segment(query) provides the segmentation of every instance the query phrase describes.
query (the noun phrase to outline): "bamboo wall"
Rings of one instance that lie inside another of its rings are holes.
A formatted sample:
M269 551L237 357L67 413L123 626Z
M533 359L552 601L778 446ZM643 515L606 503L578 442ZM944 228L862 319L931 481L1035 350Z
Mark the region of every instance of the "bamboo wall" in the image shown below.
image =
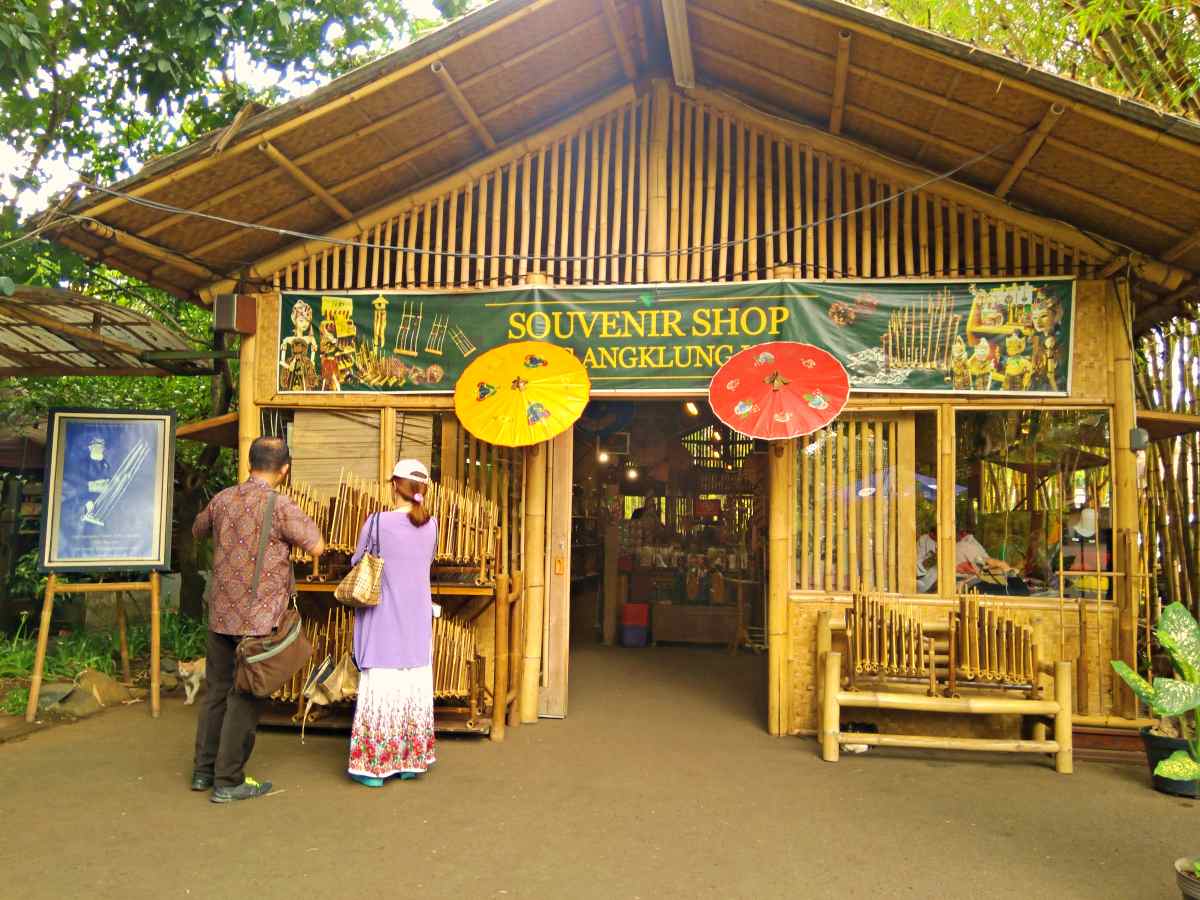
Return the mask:
M910 195L869 168L743 123L737 118L671 92L668 96L666 229L667 281L745 281L785 275L807 278L992 277L1093 274L1097 262L1077 249L939 195L935 185ZM285 290L428 289L504 287L526 283L531 273L542 273L555 285L596 285L646 282L649 230L652 93L580 126L577 131L478 175L468 174L440 194L416 199L400 212L361 233L348 246L330 247L274 273L274 285Z

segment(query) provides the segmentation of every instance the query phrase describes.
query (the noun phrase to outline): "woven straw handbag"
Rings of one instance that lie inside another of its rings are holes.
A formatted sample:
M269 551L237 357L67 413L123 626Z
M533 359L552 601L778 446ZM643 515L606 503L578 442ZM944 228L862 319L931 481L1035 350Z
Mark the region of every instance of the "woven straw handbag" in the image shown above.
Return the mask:
M371 519L368 527L372 530L366 550L360 559L345 576L335 589L334 596L337 601L349 607L356 608L376 607L380 602L384 561L380 554L379 535L379 523L380 513L376 513Z

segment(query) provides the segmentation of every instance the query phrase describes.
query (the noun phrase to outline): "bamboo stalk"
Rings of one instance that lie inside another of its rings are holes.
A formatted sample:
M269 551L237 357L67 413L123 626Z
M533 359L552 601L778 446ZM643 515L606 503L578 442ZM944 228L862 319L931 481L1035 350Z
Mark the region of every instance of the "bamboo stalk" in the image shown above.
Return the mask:
M918 226L918 233L917 238L919 259L917 269L911 273L920 276L932 274L935 270L930 261L929 207L930 203L929 197L923 193L917 193L914 198L917 206Z
M774 181L772 169L772 136L768 133L763 135L762 160L762 184L763 198L762 211L763 217L762 233L768 236L763 239L763 255L766 277L772 277L775 263L774 238L769 236L774 229ZM756 225L751 225L751 234L755 233L759 230Z
M593 239L593 246L597 247L598 256L596 268L600 283L606 283L608 279L609 223L609 176L611 161L611 146L613 142L613 130L615 126L610 118L601 125L602 149L600 167L600 185L598 197L599 213L597 228L598 232Z
M422 219L423 224L421 246L422 251L419 268L421 286L430 286L431 255L429 251L433 248L433 244L435 227L433 221L433 200L428 200L425 204Z
M730 195L733 188L733 166L732 162L734 123L721 118L716 120L719 124L722 144L721 177L721 232L726 238L732 235L730 224ZM717 251L717 278L721 281L725 281L728 273L729 248L723 248Z
M547 237L545 271L553 284L565 282L565 269L563 264L554 259L557 253L557 238L560 228L563 236L562 243L565 253L566 239L567 202L564 198L560 207L559 187L560 175L559 168L560 152L566 153L564 145L557 143L550 148L550 170L548 191L549 220L547 230ZM559 223L559 229L554 228L556 219Z
M965 273L960 272L959 214L957 203L951 201L947 204L949 219L949 251L950 255L949 272L951 276L958 276Z
M586 156L585 149L586 132L582 132L574 142L578 145L578 157L575 161L575 189L571 199L573 204L573 222L571 246L572 254L576 257L571 264L572 274L571 279L574 284L580 284L583 271L581 258L585 253L583 241L584 189L585 174L584 165ZM567 242L564 234L563 246L565 251ZM571 170L568 165L564 172ZM568 149L572 146L569 142Z
M873 424L875 475L875 483L876 489L871 498L874 509L874 527L873 536L875 563L875 576L877 588L884 589L886 573L884 553L884 512L883 475L884 464L883 423L877 420Z
M819 236L816 224L816 216L822 215L820 206L814 214L814 192L816 188L816 177L813 172L816 162L812 148L804 146L804 200L805 204L804 225L804 245L805 271L807 278L821 277L821 271L817 266L814 248ZM823 171L823 166L817 165L818 172Z
M865 218L860 211L859 190L859 169L847 165L844 169L844 200L845 210L848 214L845 220L846 240L846 260L844 268L845 274L856 278L859 273L859 239L860 227L865 227ZM863 246L863 253L867 253L867 247Z
M806 435L801 438L798 456L799 460L800 504L800 538L799 559L800 567L800 585L802 589L812 589L813 585L810 580L810 562L815 556L815 550L810 543L810 523L813 519L811 505L813 501L811 495L812 470L810 449L812 440L810 435Z
M642 102L639 142L640 151L639 158L639 195L638 224L640 253L636 261L637 281L643 284L646 280L646 253L649 249L648 218L651 189L649 178L651 116L652 100L648 95ZM653 102L657 102L659 94L655 93Z
M827 429L824 433L825 441L822 447L825 465L825 513L824 588L828 592L834 589L835 536L835 488L833 470L836 440L830 441L829 438L833 436Z
M504 178L505 186L504 190L506 201L506 207L504 219L504 283L510 285L515 282L516 272L516 260L511 256L516 252L517 244L517 174L521 171L517 167L521 165L521 160L515 160L509 163L508 173Z
M504 262L500 257L504 250L502 243L503 201L503 189L504 172L503 168L497 168L491 180L491 224L489 250L491 256L489 286L496 287L502 284Z
M532 225L531 218L531 201L534 161L534 154L527 154L524 159L524 173L521 181L520 234L520 258L517 273L518 283L524 283L529 270L530 247ZM540 150L538 156L540 168ZM510 204L510 213L512 208Z
M703 149L704 113L693 103L690 127L691 142L694 147L693 176L689 181L692 198L692 213L689 246L693 248L700 247L702 240L704 192L703 187ZM700 279L703 254L693 249L689 256L689 278L693 281Z
M837 158L832 158L832 209L830 210L832 234L832 257L833 277L844 278L849 270L843 250L843 233L846 227L846 222L842 215L845 209L843 199L845 172L842 161Z
M616 117L613 156L612 229L610 243L610 250L614 255L611 261L603 260L603 280L618 283L623 279L620 271L621 229L622 220L632 218L623 214L623 201L630 196L629 187L624 178L625 144L625 113L621 112ZM607 194L604 202L607 207Z
M781 264L796 263L798 258L789 259L788 248L788 235L786 230L788 226L787 215L789 190L787 177L788 165L788 145L783 141L772 137L771 140L775 147L776 161L776 174L777 188L775 192L778 199L775 227L782 233L777 237L770 238L772 243L778 242L778 259ZM795 186L791 190L797 190Z
M679 239L680 219L680 209L684 177L682 163L682 120L684 113L683 102L672 92L670 100L670 163L668 210L669 218L667 248L670 252L676 250L682 245ZM667 257L667 272L669 281L679 281L680 256L673 252Z
M705 115L707 147L705 162L705 201L703 243L707 248L714 244L717 181L718 129L724 130L716 116L710 112ZM707 282L712 281L713 271L713 256L716 251L706 250L702 255L701 278Z
M602 145L607 144L607 119L596 123L590 131L590 157L591 167L588 191L587 248L586 254L585 275L587 283L594 284L596 273L596 257L598 248L599 232L603 230L599 216L599 196L601 181L601 163Z
M733 123L736 154L736 174L734 224L731 237L734 242L733 251L732 276L735 281L745 280L745 263L746 247L743 240L746 235L747 167L745 151L746 143L741 122L734 119Z
M847 525L849 549L848 565L851 581L851 588L856 591L862 589L862 574L860 570L858 539L858 523L861 507L861 500L855 485L866 481L858 479L858 456L857 452L859 420L851 417L846 424L848 443L848 506Z
M697 198L692 176L692 149L694 145L693 134L696 111L695 104L681 100L680 109L681 140L678 184L680 189L678 201L679 211L678 232L673 249L682 250L690 246L691 217L694 202ZM689 278L691 253L675 255L678 264L677 279L683 281Z
M831 450L835 475L834 488L837 505L835 516L836 528L836 587L840 590L849 589L849 575L846 544L847 536L845 510L848 504L848 497L850 490L845 474L846 468L846 459L845 436L840 422L831 424L833 439Z
M546 196L546 186L547 152L554 154L556 148L540 148L536 154L536 162L534 166L536 173L536 192L534 196L534 211L533 240L530 257L540 257L543 253L544 219ZM549 263L543 260L530 258L527 262L531 270L549 276L551 272ZM556 214L553 203L551 203L552 215Z

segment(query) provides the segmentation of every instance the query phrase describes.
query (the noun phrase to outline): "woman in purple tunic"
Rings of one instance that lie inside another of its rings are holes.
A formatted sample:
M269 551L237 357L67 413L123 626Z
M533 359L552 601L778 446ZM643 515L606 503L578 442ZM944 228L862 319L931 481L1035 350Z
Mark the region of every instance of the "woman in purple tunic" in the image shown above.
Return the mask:
M395 464L392 481L395 510L370 518L363 528L353 562L357 562L374 539L377 524L379 552L384 561L381 602L375 607L356 610L354 626L354 655L361 672L358 696L350 743L348 774L355 780L372 787L382 786L384 779L395 774L407 779L425 772L436 759L433 712L431 566L436 546L437 524L423 504L430 477L427 468L418 460L406 459Z

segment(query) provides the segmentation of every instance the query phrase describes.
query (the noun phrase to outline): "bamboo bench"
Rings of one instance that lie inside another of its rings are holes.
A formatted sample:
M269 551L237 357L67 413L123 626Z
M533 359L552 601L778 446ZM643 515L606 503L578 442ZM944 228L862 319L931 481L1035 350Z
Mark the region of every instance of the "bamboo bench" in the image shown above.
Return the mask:
M1031 629L1008 619L998 607L965 597L943 625L928 626L906 612L898 602L857 594L844 624L849 670L843 677L843 654L832 649L834 627L830 612L819 613L817 630L818 726L823 760L837 762L842 744L876 746L1054 755L1056 772L1072 773L1071 662L1039 663ZM910 734L876 734L841 731L841 711L845 708L916 711L943 714L1030 716L1035 719L1033 740L963 738ZM1053 699L1041 699L1040 674L1053 676ZM1047 738L1046 718L1053 721L1054 738Z

